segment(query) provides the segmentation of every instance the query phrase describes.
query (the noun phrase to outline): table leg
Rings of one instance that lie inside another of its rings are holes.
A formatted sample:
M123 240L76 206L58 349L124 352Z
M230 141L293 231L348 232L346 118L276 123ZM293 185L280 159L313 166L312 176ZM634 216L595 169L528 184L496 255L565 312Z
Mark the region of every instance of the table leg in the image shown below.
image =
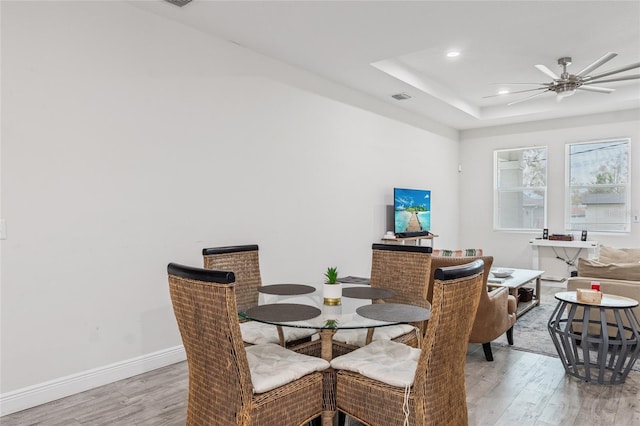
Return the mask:
M590 311L591 307L588 305L583 305L583 314L581 337L580 349L582 354L582 362L584 369L584 375L586 381L591 381L591 367L589 349L589 337L588 328L591 315ZM574 368L574 371L579 372L579 368L577 364ZM577 305L573 304L571 308L572 310L576 309ZM568 326L570 327L570 323Z
M330 362L332 359L332 339L337 330L335 329L320 329L319 333L321 341L321 357L326 360Z
M539 306L540 305L541 291L541 277L537 277L539 278L536 278L535 291L535 297L536 299L535 306Z
M331 368L330 368L324 372L323 384L323 410L321 418L322 420L322 426L333 426L336 409L336 403L335 399L336 391L336 382L335 371ZM334 329L322 329L319 331L321 342L321 357L330 362L332 359L332 339L337 330Z
M535 280L535 292L534 297L531 302L524 302L524 307L520 308L520 304L519 304L516 312L516 316L519 317L535 307L540 305L541 287L541 277L537 277ZM527 284L532 282L533 280L530 281L526 282L517 287L509 287L509 293L515 297L518 301L518 291L520 287L523 287Z
M539 247L535 245L532 245L532 269L534 270L538 270L539 268Z
M283 326L277 325L276 327L277 329L279 341L279 343L282 347L286 347L286 342L284 337L284 333L282 327Z
M375 328L370 328L367 330L367 334L365 342L366 345L370 344L372 342L374 331L375 333Z

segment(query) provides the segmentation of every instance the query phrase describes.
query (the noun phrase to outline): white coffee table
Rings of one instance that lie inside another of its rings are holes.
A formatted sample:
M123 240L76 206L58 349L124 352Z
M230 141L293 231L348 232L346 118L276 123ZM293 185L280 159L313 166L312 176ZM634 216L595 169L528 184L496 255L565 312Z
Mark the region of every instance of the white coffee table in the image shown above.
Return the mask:
M540 304L541 281L541 277L545 271L539 270L532 270L508 268L514 271L509 277L503 278L498 278L491 274L488 278L487 286L492 287L504 287L508 288L509 293L518 299L518 289L535 280L535 292L531 301L527 302L519 303L517 309L516 316L519 317L530 310L534 307ZM494 268L497 269L507 269L505 268Z

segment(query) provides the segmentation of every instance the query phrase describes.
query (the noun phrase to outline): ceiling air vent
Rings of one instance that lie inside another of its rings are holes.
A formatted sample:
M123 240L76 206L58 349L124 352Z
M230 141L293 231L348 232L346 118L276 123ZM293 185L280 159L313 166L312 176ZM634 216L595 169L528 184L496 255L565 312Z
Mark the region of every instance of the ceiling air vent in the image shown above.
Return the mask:
M403 100L410 99L411 97L411 96L405 93L401 93L397 94L391 95L391 97L397 100Z
M177 6L182 7L191 2L193 0L165 0L168 2Z

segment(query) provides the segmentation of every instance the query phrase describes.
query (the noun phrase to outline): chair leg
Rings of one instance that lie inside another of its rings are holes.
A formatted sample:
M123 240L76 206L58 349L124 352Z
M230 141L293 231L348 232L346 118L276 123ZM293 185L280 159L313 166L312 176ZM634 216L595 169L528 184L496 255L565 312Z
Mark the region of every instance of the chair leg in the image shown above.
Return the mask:
M486 360L489 361L493 361L492 348L491 350L490 342L486 343L483 343L482 345Z
M514 344L513 337L513 325L512 327L508 329L506 333L509 346Z

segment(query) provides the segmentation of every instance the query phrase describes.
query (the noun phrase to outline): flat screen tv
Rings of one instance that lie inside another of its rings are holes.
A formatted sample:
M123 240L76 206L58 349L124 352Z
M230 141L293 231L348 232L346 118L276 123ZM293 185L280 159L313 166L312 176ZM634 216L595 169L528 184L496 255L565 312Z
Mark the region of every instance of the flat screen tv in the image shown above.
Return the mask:
M397 236L409 237L413 236L428 235L431 228L431 190L394 188L394 231Z

